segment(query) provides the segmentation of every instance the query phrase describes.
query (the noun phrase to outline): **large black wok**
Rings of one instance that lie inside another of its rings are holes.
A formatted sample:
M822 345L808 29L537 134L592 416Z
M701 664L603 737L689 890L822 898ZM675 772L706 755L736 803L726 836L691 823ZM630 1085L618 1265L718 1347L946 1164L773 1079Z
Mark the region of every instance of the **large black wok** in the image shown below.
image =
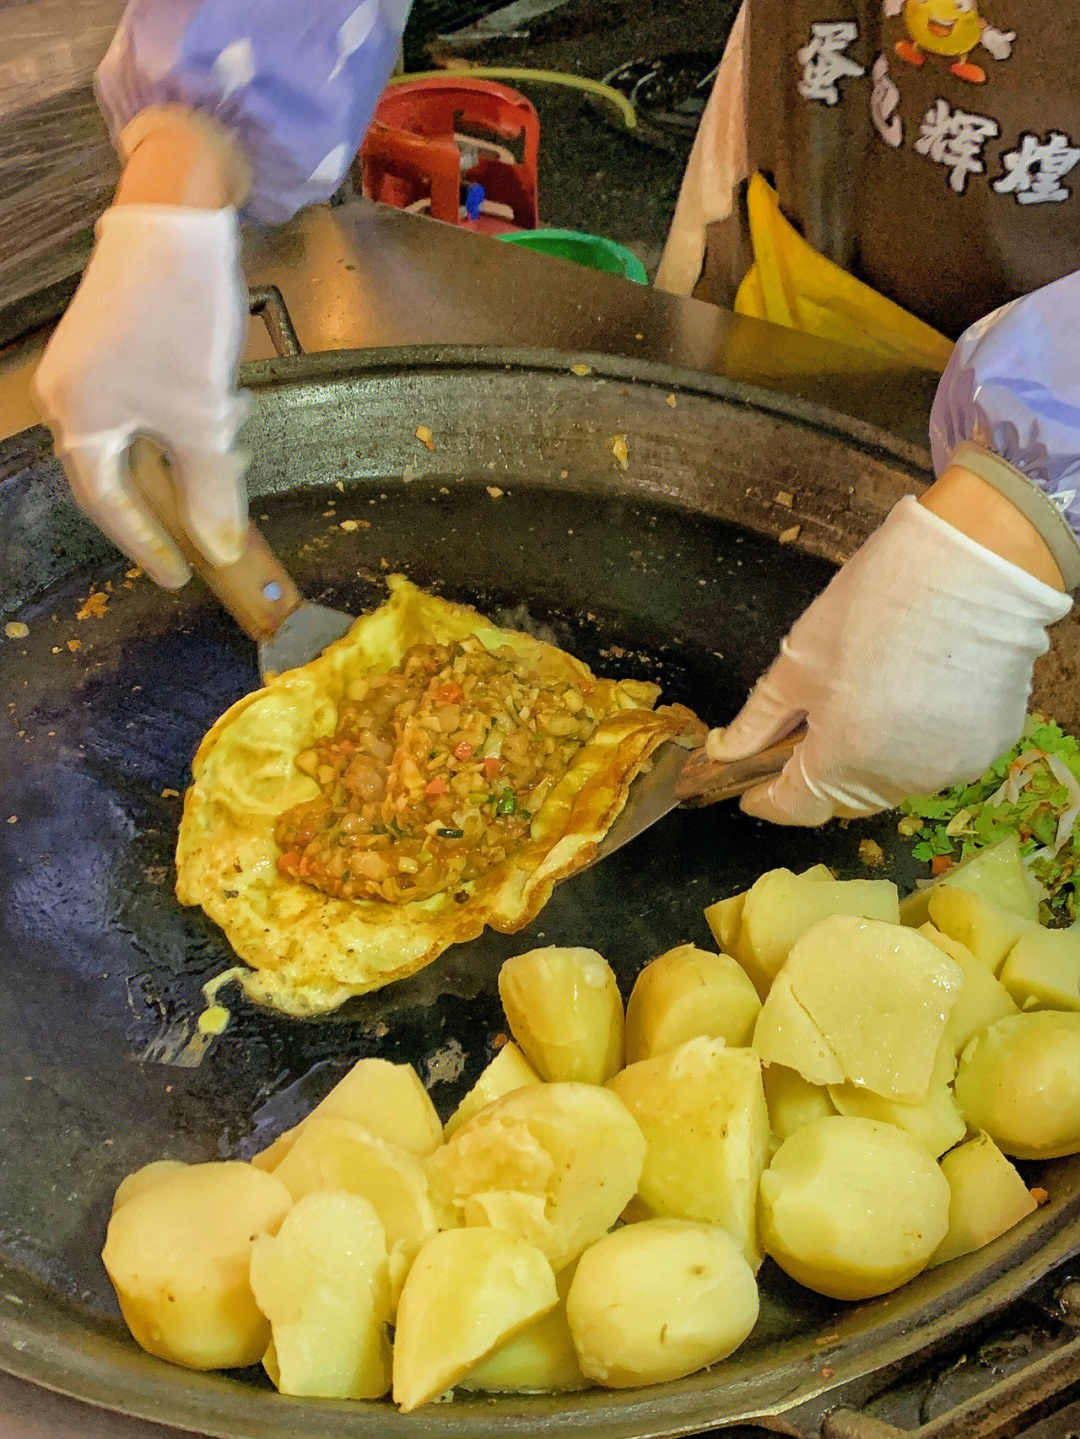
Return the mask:
M463 1399L405 1419L386 1405L307 1404L280 1399L258 1375L189 1375L145 1356L127 1337L98 1257L113 1191L123 1174L152 1159L248 1155L302 1115L356 1057L375 1054L416 1064L445 1116L485 1064L502 1023L493 981L503 958L537 941L594 945L610 959L626 991L647 959L681 941L709 942L701 910L770 867L826 861L844 876L863 874L857 844L870 835L885 848L887 873L909 888L917 872L891 819L810 833L761 827L732 807L679 813L599 867L565 884L523 936L490 935L452 951L423 973L318 1021L294 1022L236 1000L232 1024L193 1068L174 1062L201 1006L200 984L231 962L218 930L173 899L172 851L191 754L212 719L258 681L254 649L196 584L170 597L143 580L124 583L125 566L69 505L44 433L31 430L0 450L0 610L30 627L28 639L0 641L4 735L0 751L0 1367L98 1404L224 1436L565 1433L658 1436L756 1418L797 1433L833 1394L870 1394L883 1370L1001 1306L1080 1245L1080 1164L1064 1160L1037 1171L1052 1198L1035 1219L982 1254L932 1272L886 1300L849 1309L808 1295L766 1266L762 1321L745 1348L713 1372L648 1391L515 1400ZM426 351L304 357L253 367L252 510L308 595L354 612L378 602L388 570L549 635L605 673L653 678L712 722L729 717L799 611L899 495L924 481L923 454L813 410L715 380L596 359L588 376L570 374L568 360L537 355ZM79 602L112 580L105 615L78 621ZM614 435L626 434L630 465L624 474L611 452ZM421 423L435 434L433 453L414 438Z

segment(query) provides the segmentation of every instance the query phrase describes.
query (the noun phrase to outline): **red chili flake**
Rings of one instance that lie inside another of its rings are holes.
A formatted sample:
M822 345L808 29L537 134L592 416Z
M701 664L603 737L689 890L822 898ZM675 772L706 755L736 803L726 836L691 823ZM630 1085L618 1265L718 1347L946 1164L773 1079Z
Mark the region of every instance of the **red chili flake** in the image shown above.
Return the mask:
M464 693L460 685L455 681L451 681L442 685L436 693L437 700L444 703L458 703L464 697Z
M441 776L434 779L428 783L425 789L425 794L430 797L440 796L447 791L447 781Z
M467 741L463 741L454 748L453 753L454 757L461 761L465 761L472 757L475 750L475 745Z
M496 757L492 756L484 759L483 766L484 774L486 778L491 779L497 775L501 767L501 760Z

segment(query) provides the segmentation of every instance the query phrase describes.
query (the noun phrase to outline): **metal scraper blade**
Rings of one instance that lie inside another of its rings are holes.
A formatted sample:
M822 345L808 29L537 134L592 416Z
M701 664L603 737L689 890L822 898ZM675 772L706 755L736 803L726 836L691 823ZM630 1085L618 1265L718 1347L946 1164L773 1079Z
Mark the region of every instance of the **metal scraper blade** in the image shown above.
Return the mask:
M354 623L354 616L310 602L304 602L291 612L269 639L260 642L258 649L260 672L263 679L303 665L315 658L329 645L344 636Z

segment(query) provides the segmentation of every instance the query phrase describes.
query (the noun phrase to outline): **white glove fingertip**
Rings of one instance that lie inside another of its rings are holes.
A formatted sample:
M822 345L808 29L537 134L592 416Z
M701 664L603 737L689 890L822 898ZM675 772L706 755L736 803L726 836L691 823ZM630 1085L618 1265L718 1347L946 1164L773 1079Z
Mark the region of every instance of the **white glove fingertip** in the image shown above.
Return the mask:
M740 805L744 812L753 817L776 824L807 827L815 827L826 823L834 814L833 806L828 799L818 795L809 787L803 769L800 755L797 750L782 773L774 779L747 792L741 798Z
M715 762L728 763L757 753L795 729L805 715L805 711L793 698L794 674L785 659L781 657L755 687L741 711L727 727L711 730L706 743L708 757Z
M248 526L247 503L244 477L247 466L247 455L234 450L221 455L189 450L172 454L188 531L200 550L212 564L222 567L235 563L242 555Z
M168 536L141 505L128 494L119 481L119 459L110 445L92 449L83 447L69 451L61 456L73 498L86 515L136 564L142 567L155 582L167 589L179 589L190 577L190 569Z

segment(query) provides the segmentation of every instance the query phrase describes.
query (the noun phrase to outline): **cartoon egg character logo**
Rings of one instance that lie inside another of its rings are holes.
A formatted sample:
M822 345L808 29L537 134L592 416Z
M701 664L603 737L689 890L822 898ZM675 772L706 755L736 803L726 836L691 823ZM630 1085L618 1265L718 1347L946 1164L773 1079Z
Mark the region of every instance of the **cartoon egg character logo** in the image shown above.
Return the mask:
M897 40L895 50L902 60L921 67L929 54L951 61L948 68L952 74L967 82L979 84L986 82L986 70L970 58L972 52L981 47L996 61L1009 59L1016 32L1002 32L988 23L979 12L977 0L890 0L886 0L886 14L903 14L908 37Z

